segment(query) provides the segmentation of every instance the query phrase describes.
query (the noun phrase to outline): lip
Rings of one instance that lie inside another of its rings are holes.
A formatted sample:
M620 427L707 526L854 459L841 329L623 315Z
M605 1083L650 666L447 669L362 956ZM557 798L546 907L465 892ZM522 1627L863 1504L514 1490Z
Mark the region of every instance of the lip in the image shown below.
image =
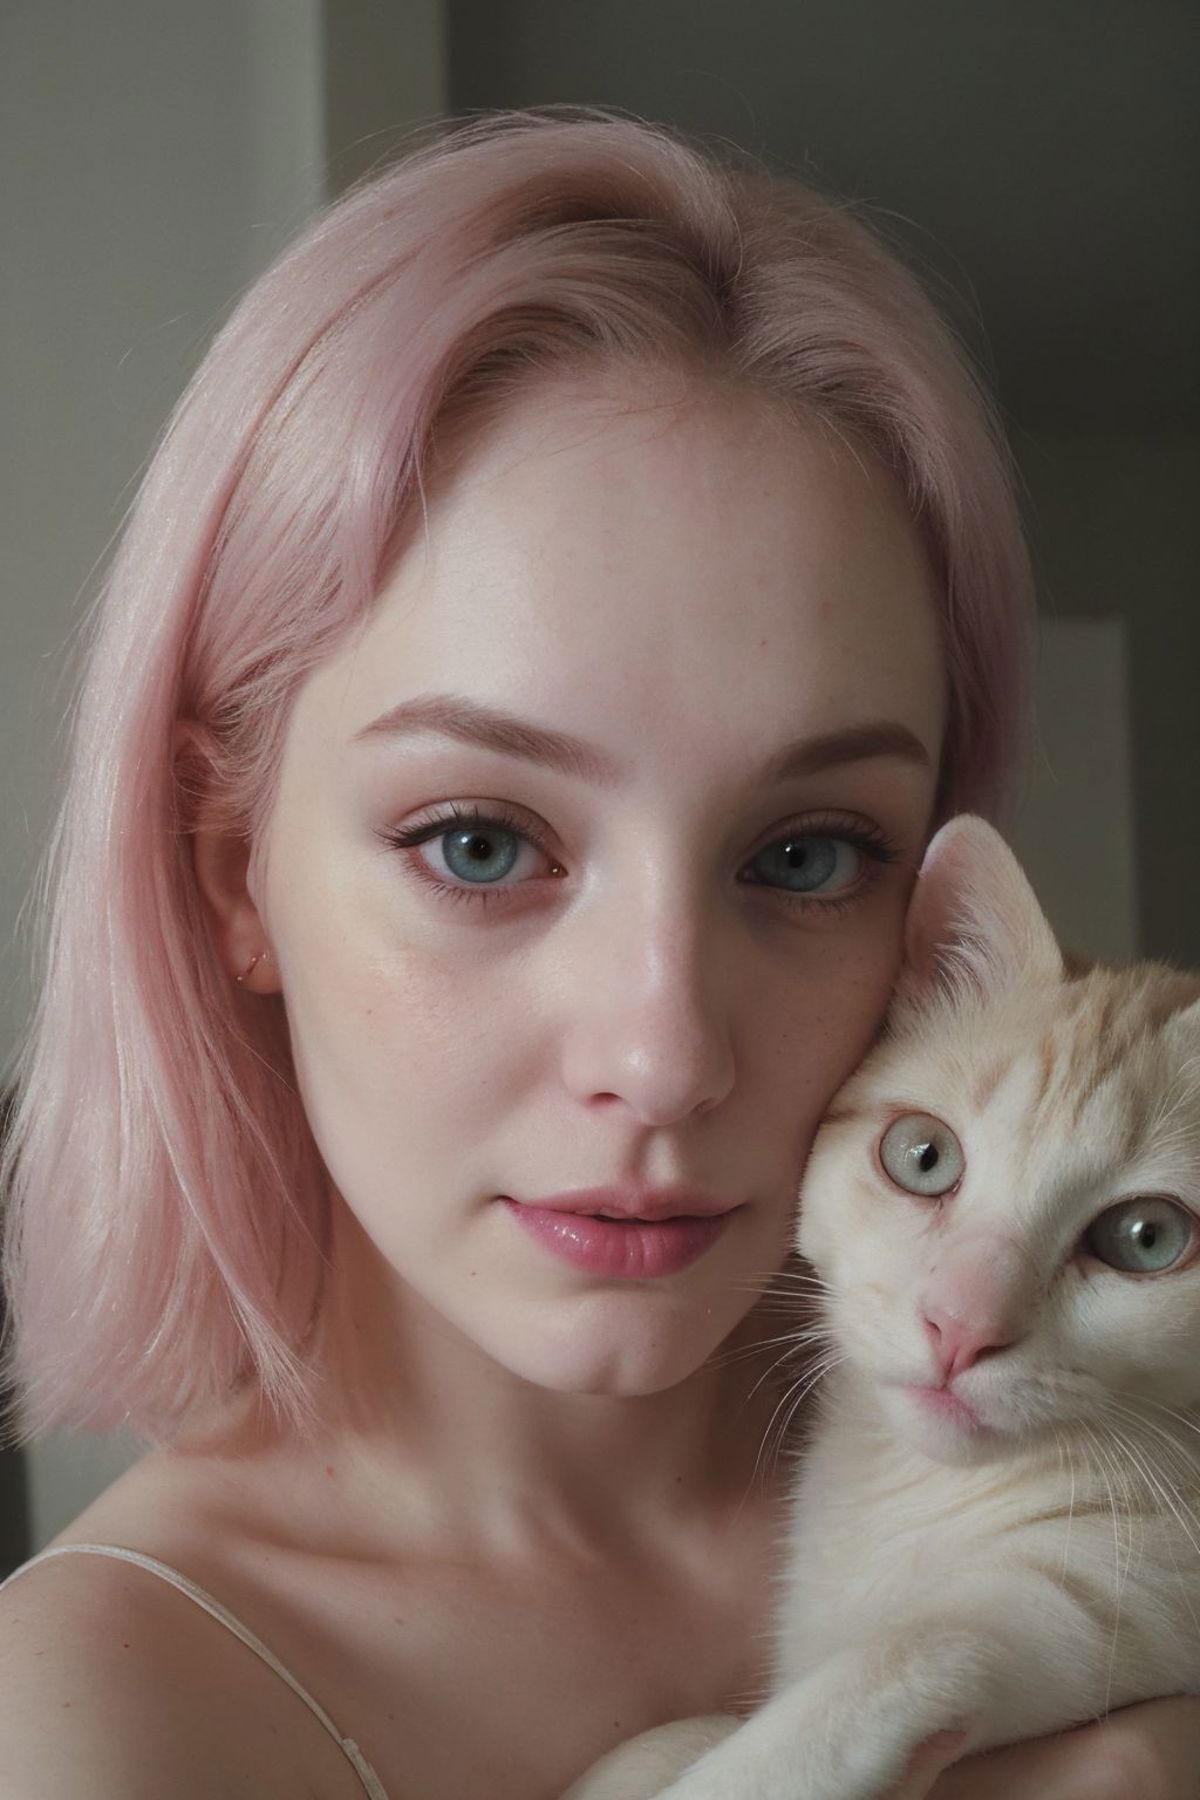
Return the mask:
M542 1210L653 1222L681 1217L712 1218L736 1210L738 1203L680 1185L649 1188L623 1182L613 1186L571 1190L518 1203Z
M628 1280L659 1279L679 1272L700 1258L720 1237L739 1206L693 1190L673 1189L645 1190L624 1188L580 1190L530 1202L519 1202L506 1195L500 1197L506 1209L521 1227L560 1260L585 1273Z
M977 1432L986 1429L977 1412L948 1387L929 1384L903 1384L902 1391L908 1394L930 1415L965 1430Z

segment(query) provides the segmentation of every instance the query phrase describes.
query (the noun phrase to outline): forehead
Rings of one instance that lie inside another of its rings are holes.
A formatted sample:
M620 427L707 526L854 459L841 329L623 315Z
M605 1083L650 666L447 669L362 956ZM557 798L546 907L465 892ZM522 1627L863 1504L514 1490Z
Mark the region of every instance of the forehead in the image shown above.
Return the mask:
M509 709L530 707L542 723L601 730L615 705L641 728L694 732L699 721L745 728L764 714L779 729L825 731L883 717L900 719L936 756L942 730L945 684L933 577L897 484L881 463L814 424L799 424L762 396L611 374L558 381L522 396L473 443L461 435L429 483L425 513L361 633L328 670L350 730L407 696L450 688Z
M970 1131L978 1122L1012 1169L1027 1159L1084 1181L1100 1174L1114 1178L1146 1155L1188 1171L1185 1184L1194 1187L1200 1165L1200 981L1195 976L1148 963L1121 969L1100 968L1048 988L1018 989L966 1010L947 1007L880 1052L868 1090L876 1101L920 1095L920 1105L944 1106L956 1127Z

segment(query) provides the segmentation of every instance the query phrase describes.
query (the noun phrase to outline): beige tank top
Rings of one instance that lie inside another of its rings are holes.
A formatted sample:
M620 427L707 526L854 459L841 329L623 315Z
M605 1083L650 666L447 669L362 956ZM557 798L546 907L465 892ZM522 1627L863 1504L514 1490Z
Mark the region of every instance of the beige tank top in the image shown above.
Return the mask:
M295 1693L337 1743L354 1768L364 1791L372 1800L389 1800L384 1787L354 1741L343 1736L325 1711L262 1641L213 1597L175 1569L144 1553L112 1545L73 1543L46 1549L18 1567L0 1584L2 1588L39 1562L55 1556L74 1553L102 1555L126 1561L146 1570L172 1585L221 1623L269 1666Z

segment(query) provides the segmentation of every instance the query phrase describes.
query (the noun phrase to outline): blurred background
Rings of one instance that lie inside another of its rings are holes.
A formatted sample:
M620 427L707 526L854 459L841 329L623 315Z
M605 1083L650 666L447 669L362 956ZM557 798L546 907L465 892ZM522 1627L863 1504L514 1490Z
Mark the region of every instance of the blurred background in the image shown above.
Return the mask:
M240 293L323 201L398 152L412 126L448 112L565 102L611 105L736 143L860 203L933 288L997 389L1018 459L1041 587L1038 723L1016 841L1062 935L1095 954L1153 954L1200 965L1200 315L1199 112L1200 10L1192 0L610 0L5 0L0 15L0 369L0 1050L3 1063L17 1043L31 996L16 924L47 828L60 753L70 647L159 430L205 347ZM10 1566L61 1528L136 1452L131 1444L61 1435L24 1455L0 1454L0 1564Z

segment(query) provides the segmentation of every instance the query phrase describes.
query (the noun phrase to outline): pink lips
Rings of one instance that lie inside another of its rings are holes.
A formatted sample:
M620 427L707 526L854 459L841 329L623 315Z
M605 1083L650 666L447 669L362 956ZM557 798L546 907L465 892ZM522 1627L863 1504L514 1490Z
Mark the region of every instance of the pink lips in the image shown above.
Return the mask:
M595 1275L635 1280L657 1278L677 1273L699 1258L720 1237L737 1205L697 1191L681 1189L638 1189L628 1187L575 1190L526 1204L501 1196L510 1215L549 1251L573 1267Z

